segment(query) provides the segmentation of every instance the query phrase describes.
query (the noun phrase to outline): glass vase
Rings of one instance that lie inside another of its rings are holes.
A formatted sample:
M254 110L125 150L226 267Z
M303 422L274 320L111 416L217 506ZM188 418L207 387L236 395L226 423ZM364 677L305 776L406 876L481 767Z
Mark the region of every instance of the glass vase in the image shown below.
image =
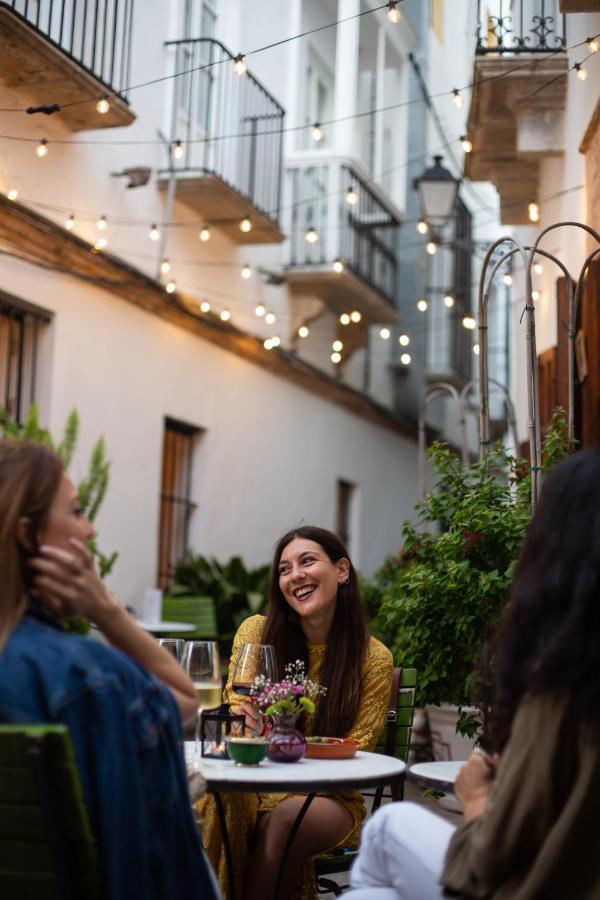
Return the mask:
M273 726L271 730L268 757L273 761L287 763L296 762L303 758L305 754L306 744L305 737L295 728L298 714L289 713L272 714L272 720Z

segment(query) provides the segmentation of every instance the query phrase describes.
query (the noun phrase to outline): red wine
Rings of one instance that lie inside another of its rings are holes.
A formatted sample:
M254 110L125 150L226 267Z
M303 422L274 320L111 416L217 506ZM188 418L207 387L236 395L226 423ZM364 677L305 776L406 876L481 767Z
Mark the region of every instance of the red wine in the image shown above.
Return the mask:
M244 682L233 682L232 688L237 694L245 696L251 696L254 692L252 683Z

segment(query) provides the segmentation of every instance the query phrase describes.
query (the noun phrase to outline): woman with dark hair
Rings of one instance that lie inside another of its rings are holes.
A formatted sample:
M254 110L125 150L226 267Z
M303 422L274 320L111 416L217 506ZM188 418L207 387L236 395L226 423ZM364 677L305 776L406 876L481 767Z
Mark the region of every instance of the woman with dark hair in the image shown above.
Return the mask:
M600 805L600 680L597 673L600 656L600 450L578 452L552 470L544 484L539 505L527 533L514 579L509 607L495 644L495 698L492 710L493 746L496 756L475 753L457 776L456 793L464 810L464 823L456 829L421 808L408 804L395 804L376 814L365 830L363 844L352 875L352 900L429 900L445 896L502 900L547 900L573 898L589 900L600 897L600 873L595 826Z
M85 543L94 537L94 529L83 511L77 492L56 454L41 444L1 440L0 449L0 723L58 723L68 726L92 830L98 843L104 900L162 900L171 896L183 900L213 900L218 892L202 851L192 815L181 746L181 721L195 717L195 687L170 655L139 627L99 579ZM86 617L98 626L111 646L64 631L61 621L73 617Z
M234 641L225 699L246 714L247 727L256 733L262 729L262 719L248 700L233 693L232 676L237 652L244 642L273 644L281 678L286 665L301 659L310 678L328 690L317 702L316 711L299 724L305 734L356 738L362 750L372 750L382 728L391 687L392 655L381 643L368 634L356 572L341 541L335 534L318 527L304 526L285 534L276 546L271 572L267 616L253 616L241 624ZM244 900L262 900L269 896L288 833L305 798L300 796L266 794L227 797L228 830L233 839L236 875L243 888ZM365 810L361 797L355 792L341 795L315 797L293 842L280 891L280 897L314 897L314 876L306 858L337 846L356 845ZM205 838L210 857L226 883L218 826L215 821L213 801L209 798L204 807L208 813Z

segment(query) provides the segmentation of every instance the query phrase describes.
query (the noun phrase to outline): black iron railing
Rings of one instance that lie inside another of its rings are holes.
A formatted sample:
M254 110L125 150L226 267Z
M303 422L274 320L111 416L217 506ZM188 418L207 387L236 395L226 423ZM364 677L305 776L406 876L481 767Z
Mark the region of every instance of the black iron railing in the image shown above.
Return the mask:
M289 168L292 180L291 266L329 265L339 260L391 304L395 306L397 266L397 246L399 221L356 170L347 164L336 161L313 164L295 164ZM312 243L306 240L307 233L313 227L319 239Z
M476 54L489 54L550 53L566 49L566 16L560 13L558 0L488 0L478 0L478 24Z
M172 142L182 141L183 157L174 165L191 173L195 170L216 175L246 198L262 213L277 221L281 202L282 158L284 109L250 72L240 76L233 70L234 57L220 42L209 38L168 42L167 46L175 48L174 71L184 73L173 80Z
M105 86L111 93L115 93L125 100L125 90L129 82L134 0L2 0L0 6L8 8Z

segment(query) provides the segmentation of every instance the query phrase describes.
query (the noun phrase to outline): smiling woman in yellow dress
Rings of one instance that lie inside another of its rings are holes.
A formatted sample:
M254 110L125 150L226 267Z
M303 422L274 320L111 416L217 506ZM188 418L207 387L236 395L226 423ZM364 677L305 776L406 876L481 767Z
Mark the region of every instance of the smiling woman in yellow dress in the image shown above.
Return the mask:
M285 665L301 659L310 678L327 688L327 693L318 699L314 714L306 715L298 726L306 734L355 738L361 750L372 750L383 727L391 683L392 659L390 652L368 633L356 572L341 541L334 533L312 526L303 526L284 535L277 545L271 570L267 616L253 616L243 622L235 636L225 697L232 707L245 713L247 727L256 733L262 728L262 719L250 702L232 691L232 674L238 650L244 642L272 643L277 657L278 677L283 678ZM288 834L304 800L304 796L279 794L234 795L224 797L238 890L245 900L264 900L270 893ZM280 888L281 898L314 897L314 876L308 858L335 847L357 845L365 808L359 793L347 792L333 796L318 796L312 802L293 843ZM226 893L227 887L220 832L212 798L205 799L203 806L205 844Z

